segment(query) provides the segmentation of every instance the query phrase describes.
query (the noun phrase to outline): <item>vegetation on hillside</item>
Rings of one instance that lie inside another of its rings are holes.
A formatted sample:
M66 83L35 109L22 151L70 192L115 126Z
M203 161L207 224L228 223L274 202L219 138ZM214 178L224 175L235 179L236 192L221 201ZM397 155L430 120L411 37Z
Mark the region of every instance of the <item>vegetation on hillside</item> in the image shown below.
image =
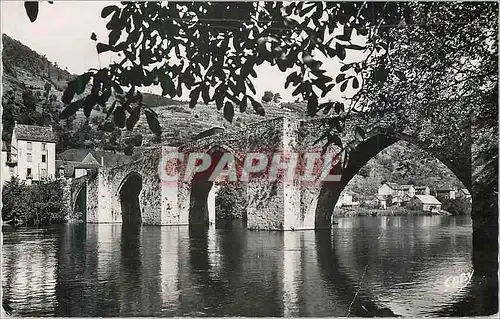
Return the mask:
M31 73L56 84L60 82L71 80L74 76L69 73L68 71L61 68L55 63L49 61L45 56L40 54L18 41L9 37L5 34L2 34L2 63L4 72L9 75L16 75L17 68L25 70L30 70Z

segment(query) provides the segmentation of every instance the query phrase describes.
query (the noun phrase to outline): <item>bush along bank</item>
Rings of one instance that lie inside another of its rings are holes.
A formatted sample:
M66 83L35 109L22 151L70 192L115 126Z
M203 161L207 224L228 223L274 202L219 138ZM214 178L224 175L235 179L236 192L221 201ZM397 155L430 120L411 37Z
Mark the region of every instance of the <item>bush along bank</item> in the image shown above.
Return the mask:
M43 183L29 185L13 176L11 180L6 182L2 190L2 215L3 223L11 225L15 228L24 226L29 227L35 227L63 223L65 222L65 211L63 201L63 186L61 180L49 180Z
M420 216L441 215L453 215L448 212L443 210L435 212L415 210L411 210L404 207L396 206L394 207L390 207L386 209L370 208L363 207L349 208L335 208L333 215L336 217L342 217L365 216L415 216L422 215Z

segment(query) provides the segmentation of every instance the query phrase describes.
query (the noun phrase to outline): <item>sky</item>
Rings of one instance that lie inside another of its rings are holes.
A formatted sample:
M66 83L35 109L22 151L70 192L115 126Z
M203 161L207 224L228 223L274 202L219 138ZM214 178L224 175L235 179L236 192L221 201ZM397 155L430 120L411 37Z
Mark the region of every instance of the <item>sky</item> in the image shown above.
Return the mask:
M100 14L103 7L118 2L104 1L55 1L52 5L46 2L40 2L40 6L38 18L34 23L30 22L25 12L23 1L17 1L1 0L1 22L2 32L26 45L40 54L45 54L50 61L55 62L62 68L68 68L69 72L76 74L84 73L90 68L97 68L108 65L111 61L111 56L104 54L98 55L95 47L96 43L90 39L92 32L96 34L98 39L107 40L108 31L105 27L107 20L101 18ZM264 92L268 90L274 93L279 92L284 101L293 101L298 97L292 97L292 86L285 90L284 86L287 75L291 72L284 73L269 65L261 65L256 70L258 77L253 82L257 92L256 97L260 99ZM334 79L341 65L337 59L323 60L323 66L329 76ZM337 100L342 98L343 94L336 88L320 101ZM142 91L150 91L161 95L161 88L153 87ZM190 93L185 90L181 99L187 100Z

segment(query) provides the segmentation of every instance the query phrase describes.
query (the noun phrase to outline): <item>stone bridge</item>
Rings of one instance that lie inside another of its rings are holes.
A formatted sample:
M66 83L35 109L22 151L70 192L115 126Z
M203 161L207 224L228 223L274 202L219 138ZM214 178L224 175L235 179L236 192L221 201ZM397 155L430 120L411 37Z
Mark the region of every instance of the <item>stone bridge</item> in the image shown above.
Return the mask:
M244 154L255 152L264 153L271 157L275 153L302 153L306 151L320 149L324 142L315 143L335 119L329 117L301 120L279 118L251 123L245 127L223 132L186 143L178 147L160 146L144 153L139 160L116 167L96 170L85 178L87 204L86 221L90 223L128 223L148 225L195 225L213 223L215 216L213 184L207 177L213 172L214 164L204 174L197 174L191 181L161 182L158 169L162 154L169 152L189 153L198 152L210 154L213 163L217 163L224 152L231 152L236 159L236 165L241 167ZM311 185L305 185L296 180L279 180L252 179L244 184L247 198L247 228L266 230L291 230L329 228L334 207L342 191L358 170L379 152L397 141L404 140L421 147L444 163L467 188L471 190L471 165L470 154L463 146L464 140L451 137L439 145L427 138L433 133L421 128L416 129L396 130L389 125L378 122L370 127L360 115L349 120L343 133L336 133L340 138L343 148L351 148L347 155L340 157L331 170L332 174L341 174L340 181ZM353 136L354 126L364 125L366 132L361 136ZM340 145L330 144L328 151L341 151ZM82 187L73 187L73 199Z
M266 180L251 180L246 183L246 225L249 229L272 230L294 230L330 228L333 209L343 189L367 162L382 150L403 139L423 149L446 165L472 194L472 218L473 224L472 261L475 273L469 298L456 306L470 309L469 302L485 309L498 309L498 276L498 215L497 194L484 193L480 176L481 166L476 166L477 140L470 126L451 126L431 120L425 120L399 128L394 125L394 119L386 122L360 116L351 118L342 132L334 132L340 139L343 148L348 150L333 167L332 172L341 175L340 181L305 186L295 181L280 180L273 182ZM142 225L204 225L215 222L215 196L213 184L207 178L213 167L205 174L201 174L189 182L161 183L158 171L158 166L163 154L170 152L204 152L210 154L213 162L219 161L222 152L232 152L241 167L241 154L252 152L275 153L302 152L319 147L313 144L330 128L336 126L333 118L315 118L307 120L290 120L283 117L252 123L246 127L231 131L225 131L187 143L179 147L161 146L144 153L141 159L118 167L97 170L71 185L72 192L68 202L76 203L78 195L86 198L86 214L74 213L72 219L83 219L89 223L116 223ZM365 134L353 134L355 125L364 127ZM328 146L329 151L340 151L340 146Z

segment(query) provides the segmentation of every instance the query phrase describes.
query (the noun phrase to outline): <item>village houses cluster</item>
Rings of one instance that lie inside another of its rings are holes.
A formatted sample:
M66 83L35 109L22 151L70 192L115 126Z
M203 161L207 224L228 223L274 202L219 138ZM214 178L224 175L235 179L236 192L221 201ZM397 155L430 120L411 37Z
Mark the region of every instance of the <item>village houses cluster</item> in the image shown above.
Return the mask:
M342 193L341 197L337 203L337 207L348 207L357 206L363 203L368 206L377 207L382 209L386 209L391 206L407 206L412 207L416 210L425 211L440 211L442 204L440 200L464 198L471 202L471 193L465 188L449 187L439 188L435 190L432 196L429 186L401 185L390 182L384 182L379 188L377 194L369 197L361 202L353 199L353 192L347 190Z
M57 138L51 127L28 125L23 125L16 122L12 133L12 137L10 142L2 140L1 165L1 187L14 176L27 184L37 183L56 178L77 178L86 175L90 169L95 169L101 167L111 167L120 165L132 161L132 156L117 154L113 152L81 149L70 149L60 153L56 154L56 148Z

